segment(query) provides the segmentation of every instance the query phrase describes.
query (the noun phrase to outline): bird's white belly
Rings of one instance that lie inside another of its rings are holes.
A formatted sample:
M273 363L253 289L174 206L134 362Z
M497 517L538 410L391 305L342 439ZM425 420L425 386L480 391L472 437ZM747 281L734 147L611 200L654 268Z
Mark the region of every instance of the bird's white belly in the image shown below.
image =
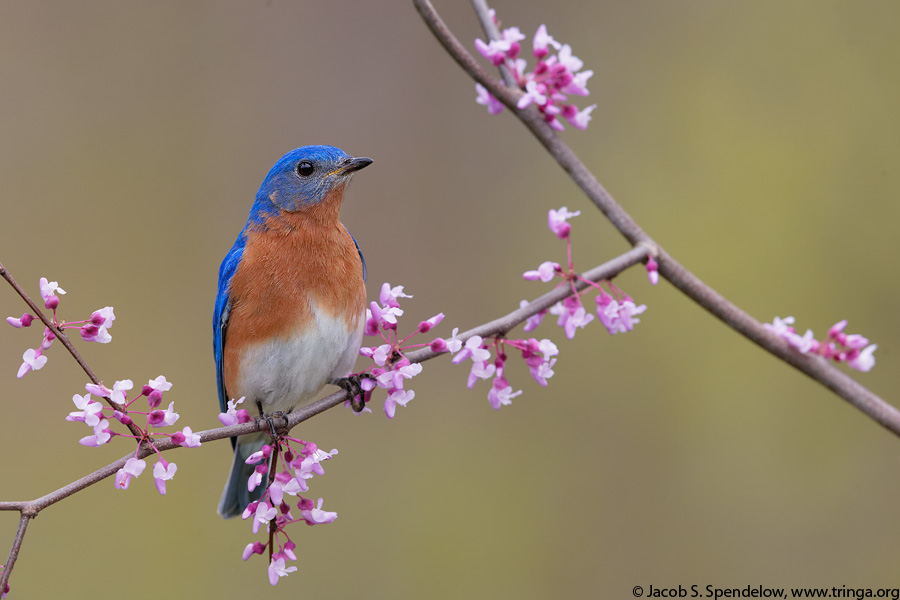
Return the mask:
M258 343L243 351L240 361L240 373L236 397L246 396L246 406L252 413L257 401L261 402L265 412L288 411L313 401L328 381L348 375L355 363L362 340L365 314L361 315L356 326L351 329L344 318L331 316L313 306L312 311L314 322L292 337Z

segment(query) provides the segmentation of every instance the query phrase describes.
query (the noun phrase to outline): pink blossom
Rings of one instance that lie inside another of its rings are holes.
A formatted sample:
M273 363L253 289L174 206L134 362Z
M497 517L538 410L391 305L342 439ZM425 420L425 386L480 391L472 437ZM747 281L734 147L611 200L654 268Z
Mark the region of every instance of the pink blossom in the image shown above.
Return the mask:
M498 410L501 406L511 404L511 399L522 394L522 390L513 393L512 388L504 378L498 377L494 381L488 395L489 401L493 409Z
M386 397L384 405L384 410L387 417L391 419L394 417L396 409L396 405L400 405L406 407L407 403L415 397L415 392L411 390L395 389Z
M555 374L551 367L556 363L557 359L554 358L548 361L538 361L536 365L534 366L529 365L530 372L534 380L541 385L546 387L549 384L547 380Z
M112 391L109 395L111 400L119 404L125 404L127 400L127 396L126 392L133 388L133 382L130 380L123 380L121 381L116 381Z
M650 257L646 265L646 271L647 271L649 280L652 285L657 285L659 280L658 264L653 257Z
M123 468L119 469L115 478L115 485L117 489L128 489L132 477L136 477L140 476L146 466L146 461L132 457L127 460Z
M235 425L239 422L244 422L239 420L237 405L243 403L246 397L242 397L236 400L233 399L228 401L226 412L218 414L219 421L225 426ZM246 411L244 411L245 415Z
M78 441L80 444L85 446L98 447L110 441L112 436L109 430L109 422L107 419L103 419L94 426L94 434L91 436L87 436Z
M551 209L548 214L548 228L560 239L565 239L569 237L571 226L567 221L572 218L581 215L580 211L571 212L564 206L557 210Z
M372 357L375 363L379 366L384 366L388 360L392 353L392 349L391 345L387 344L382 345L377 347L373 352Z
M273 560L269 563L268 572L269 581L272 586L276 585L281 577L285 577L290 573L297 571L297 566L286 567L285 559L281 557L277 558L276 559L273 554Z
M56 309L59 303L59 299L57 294L63 295L67 292L59 287L57 281L50 282L45 278L41 276L39 284L40 288L40 293L45 303L45 307L52 310Z
M504 105L492 95L480 84L476 82L476 90L477 94L476 101L477 104L485 106L491 115L498 114L504 109Z
M148 425L156 427L172 426L179 419L179 414L174 411L174 402L171 402L169 406L166 410L153 410L148 416Z
M418 329L418 333L426 333L436 326L444 319L444 313L440 313L436 315L425 321L420 322Z
M804 335L802 336L792 332L786 333L782 336L788 343L802 353L814 352L818 350L819 344L817 340L815 340L812 330L808 329Z
M450 361L454 364L458 364L466 359L470 358L474 361L486 361L490 359L490 351L481 347L482 341L482 336L471 336L466 342L465 347Z
M307 510L301 510L301 517L310 525L330 523L337 519L337 512L327 512L322 510L323 498L319 497L317 507Z
M248 560L252 555L257 554L263 554L265 550L265 546L260 542L254 542L248 544L245 548L242 554L242 557L244 561Z
M520 97L517 103L518 109L523 109L534 103L541 106L547 103L546 86L537 82L532 80L527 82L525 86L525 94Z
M157 391L164 392L169 391L172 387L172 383L167 381L165 375L160 375L155 379L149 381L147 385L152 389Z
M260 526L266 525L277 516L277 509L270 506L266 501L260 501L257 506L254 515L252 530L254 534L258 533Z
M561 272L561 267L558 262L546 261L539 266L537 270L526 271L523 275L523 278L534 281L539 279L543 282L548 282L552 280L557 272Z
M391 287L389 283L385 282L382 286L379 298L382 305L395 308L399 307L398 298L412 298L412 295L408 295L403 292L404 286Z
M6 321L14 327L18 328L29 327L35 318L30 314L26 312L22 316L21 318L7 317Z
M557 50L562 46L557 42L547 32L546 25L543 24L539 26L533 39L533 49L535 57L540 60L547 56L548 52L548 46L551 46Z
M90 394L86 394L82 396L75 394L73 397L73 402L80 411L72 412L66 417L66 421L81 421L90 427L94 427L100 422L102 415L102 404L91 399Z
M848 323L846 319L840 321L834 325L829 329L829 337L836 338L842 333Z
M763 327L774 333L775 335L782 336L786 333L793 333L794 331L793 324L795 323L795 319L792 315L781 320L777 315L774 319L772 324L764 323Z
M873 355L874 351L878 348L877 344L871 344L861 351L855 357L848 360L847 363L849 367L864 372L870 371L875 366L875 359Z
M576 114L571 118L567 120L575 127L582 130L586 129L591 119L590 113L598 107L597 103L584 108L584 109Z
M201 439L199 435L192 432L191 426L186 426L182 431L174 433L171 438L173 442L183 447L189 448L201 446Z
M453 328L451 338L445 340L448 351L453 354L460 351L463 345L462 341L458 339L457 335L458 335L459 328Z
M467 385L468 389L472 389L478 379L488 379L492 377L496 370L496 366L493 364L486 361L474 361L468 378Z
M526 333L532 331L538 327L542 321L543 317L547 314L548 310L544 310L531 316L525 321L524 330ZM529 305L528 300L520 300L520 309Z
M174 476L178 466L174 463L170 463L161 458L154 464L153 475L157 489L161 495L166 495L166 481L171 480Z
M23 353L23 363L20 367L17 374L17 378L21 378L31 370L40 370L47 362L47 357L41 354L40 350L28 349Z

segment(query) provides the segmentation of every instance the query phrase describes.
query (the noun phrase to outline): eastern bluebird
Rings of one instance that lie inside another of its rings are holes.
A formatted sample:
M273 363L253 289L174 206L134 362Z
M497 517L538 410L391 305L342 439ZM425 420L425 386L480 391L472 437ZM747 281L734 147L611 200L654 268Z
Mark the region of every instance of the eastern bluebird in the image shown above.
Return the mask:
M312 402L327 383L336 383L350 373L361 345L366 313L365 262L354 238L339 220L344 191L353 173L374 162L368 158L354 158L332 146L305 146L287 153L272 168L260 187L244 228L221 265L213 319L215 359L220 407L224 413L228 400L243 397L263 415L286 411ZM243 461L265 443L266 432L233 438L234 460L217 512L227 518L240 514L251 501L260 497L265 485L249 493L247 481L254 468Z

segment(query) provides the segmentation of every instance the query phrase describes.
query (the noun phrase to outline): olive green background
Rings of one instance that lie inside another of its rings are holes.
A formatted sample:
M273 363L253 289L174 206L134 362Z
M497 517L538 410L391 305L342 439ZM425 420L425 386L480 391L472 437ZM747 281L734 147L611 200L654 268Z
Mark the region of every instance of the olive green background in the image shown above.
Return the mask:
M664 282L652 289L638 268L617 282L648 309L634 333L611 337L595 322L569 342L549 319L536 333L554 338L561 350L556 377L543 389L516 363L509 379L525 393L502 411L490 410L486 383L467 391L465 367L434 360L412 384L417 397L393 419L334 410L300 427L298 435L340 452L310 489L341 517L329 526L295 529L300 571L270 590L263 558L241 562L241 550L253 537L247 522L221 520L214 512L231 459L227 442L171 453L179 471L163 499L148 472L123 493L107 480L42 513L32 524L12 579L14 598L82 597L449 598L630 598L633 586L801 586L900 587L900 446L893 436L830 393L726 329ZM296 146L324 142L376 160L354 180L342 214L368 257L370 298L384 281L407 286L407 328L441 310L448 315L438 334L488 321L547 289L520 276L544 260L564 260L564 245L546 229L546 211L564 205L584 213L572 223L576 266L585 270L627 249L625 243L509 113L493 117L474 102L474 86L438 46L409 2L1 2L0 7L0 260L35 296L40 275L65 287L60 314L74 320L108 304L117 310L112 345L79 344L103 380L169 378L181 425L202 429L218 426L210 325L218 265L239 231L261 180L277 157ZM790 314L820 335L841 318L880 344L873 373L853 375L889 400L896 401L898 340L896 265L900 145L899 3L891 1L646 1L625 2L495 3L501 18L530 36L541 22L595 71L587 103L599 103L589 130L561 134L646 230L697 274L762 321ZM22 351L37 344L41 330L4 327L0 331L0 499L27 499L46 493L129 452L123 439L98 450L77 445L87 428L63 420L87 379L57 344L44 371L15 380ZM444 0L437 7L467 45L481 32L467 2ZM24 307L9 289L0 291L0 316L20 315ZM0 556L12 539L18 515L0 514Z

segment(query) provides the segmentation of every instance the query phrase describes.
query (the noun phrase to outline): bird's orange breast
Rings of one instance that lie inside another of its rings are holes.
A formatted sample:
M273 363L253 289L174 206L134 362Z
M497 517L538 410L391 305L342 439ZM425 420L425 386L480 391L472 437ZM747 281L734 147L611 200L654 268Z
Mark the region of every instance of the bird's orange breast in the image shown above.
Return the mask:
M260 226L246 230L246 244L242 258L229 287L230 310L224 348L224 382L230 396L237 393L241 356L244 350L256 344L274 339L285 340L315 326L313 310L347 322L348 331L356 331L364 317L366 299L361 259L353 239L337 218L340 202L338 197L325 199L320 206L294 213L282 213L268 218Z

